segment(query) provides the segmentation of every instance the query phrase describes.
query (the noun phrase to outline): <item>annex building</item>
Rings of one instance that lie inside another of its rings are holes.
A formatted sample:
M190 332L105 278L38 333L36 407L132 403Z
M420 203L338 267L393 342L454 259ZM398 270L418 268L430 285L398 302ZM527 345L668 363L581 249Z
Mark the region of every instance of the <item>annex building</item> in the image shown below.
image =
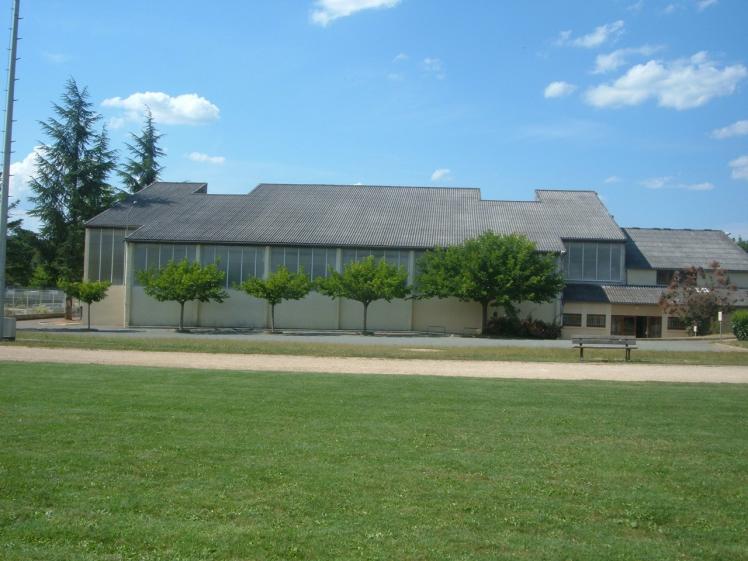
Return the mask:
M620 228L594 191L537 190L533 201L498 201L482 199L479 189L342 185L261 184L246 195L208 194L207 184L156 182L88 221L86 231L85 278L112 282L106 300L94 306L95 323L128 326L174 326L178 319L178 304L153 301L137 283L135 272L185 258L206 264L215 262L226 275L226 287L231 297L223 303L189 303L185 309L185 326L264 328L269 325L269 306L231 287L251 276L264 277L282 265L295 272L301 268L313 279L327 274L329 266L341 271L345 264L371 255L406 268L411 282L417 277L418 257L431 248L459 243L489 230L502 234L524 233L541 251L555 253L568 285L552 303L520 305L521 315L564 324L563 336L619 334L650 338L685 334L679 319L664 316L657 302L674 271L692 265L706 267L715 259L729 271L731 281L737 286L736 305L748 307L748 255L722 231ZM373 302L369 311L369 328L378 330L471 333L479 331L481 320L480 304L448 299ZM360 329L363 310L358 302L333 300L316 292L303 300L283 303L275 308L278 328Z

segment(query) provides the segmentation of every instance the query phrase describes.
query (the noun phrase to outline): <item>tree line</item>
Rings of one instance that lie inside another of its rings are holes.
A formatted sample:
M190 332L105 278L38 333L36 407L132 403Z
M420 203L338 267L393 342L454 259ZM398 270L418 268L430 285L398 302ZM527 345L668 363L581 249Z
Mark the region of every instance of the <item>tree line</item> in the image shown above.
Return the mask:
M24 228L20 219L13 219L19 200L12 204L8 232L7 285L38 288L69 287L83 279L84 262L85 223L130 193L134 193L158 179L163 168L159 161L164 154L158 143L163 136L157 131L151 111L146 110L143 128L139 134L131 133L131 142L125 144L128 157L118 163L118 151L111 148L108 132L101 115L95 111L87 89L70 78L65 85L60 101L52 105L53 116L39 124L46 141L40 146L35 162L35 171L29 183L33 207L28 213L40 220L39 233ZM118 189L109 181L113 175L119 178L125 189Z
M364 334L368 332L368 309L373 302L407 298L456 298L462 301L480 303L482 311L481 323L484 333L488 323L488 310L490 306L501 308L507 317L517 318L519 303L527 301L537 303L552 301L564 287L564 280L553 254L538 252L534 243L522 235L498 235L490 231L458 245L427 251L419 260L419 272L413 285L408 284L408 270L372 256L345 265L341 272L329 267L326 276L312 282L303 269L292 273L285 267L280 267L266 278L250 278L233 287L256 298L264 300L270 305L270 330L275 331L275 307L285 301L302 299L314 290L333 299L347 299L362 304L362 326ZM214 264L202 265L184 260L180 262L170 262L160 270L153 269L137 272L146 294L161 302L177 302L180 307L178 330L184 331L184 310L186 302L222 302L230 296L224 287L225 274Z

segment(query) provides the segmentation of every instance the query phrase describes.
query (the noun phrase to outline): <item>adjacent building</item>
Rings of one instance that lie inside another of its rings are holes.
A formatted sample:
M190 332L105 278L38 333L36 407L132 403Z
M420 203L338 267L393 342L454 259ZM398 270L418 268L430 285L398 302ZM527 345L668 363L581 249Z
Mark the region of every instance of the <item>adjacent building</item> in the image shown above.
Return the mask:
M565 290L550 304L521 304L519 313L546 321L564 323L564 336L622 334L650 337L683 335L685 326L663 315L657 301L674 271L692 265L705 266L718 259L738 287L737 304L748 306L748 255L721 231L620 228L594 191L537 190L532 201L506 201L482 200L479 189L348 185L261 184L246 195L209 195L206 183L154 183L89 221L86 230L85 276L89 280L106 280L112 283L107 299L95 307L97 323L130 326L173 326L177 319L177 304L155 302L138 284L135 272L185 258L206 264L215 262L225 273L230 299L223 303L189 303L185 313L185 325L265 328L268 324L268 305L232 288L250 276L264 277L282 265L293 271L303 269L312 279L326 275L330 267L340 271L347 263L372 255L407 269L411 283L416 279L419 256L433 247L456 244L487 231L525 234L541 251L555 254L568 282ZM369 327L381 330L474 333L480 329L480 305L451 299L374 302L369 311ZM278 327L332 330L361 328L361 305L355 302L333 300L314 292L302 301L285 302L275 310Z

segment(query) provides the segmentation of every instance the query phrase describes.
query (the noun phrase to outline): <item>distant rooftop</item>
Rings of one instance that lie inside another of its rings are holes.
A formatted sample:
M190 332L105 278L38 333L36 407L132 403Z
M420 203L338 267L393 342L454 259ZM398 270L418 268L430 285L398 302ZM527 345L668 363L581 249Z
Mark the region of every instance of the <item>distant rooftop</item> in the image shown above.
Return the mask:
M533 201L508 201L482 200L478 188L460 188L349 185L260 184L247 195L208 195L205 183L158 183L152 185L88 222L89 227L123 227L127 225L134 230L128 238L139 241L162 242L240 243L245 244L423 248L456 244L489 230L499 233L519 233L527 235L543 251L562 251L564 240L590 240L625 241L624 235L595 193L591 191L538 190Z
M624 228L627 237L626 256L627 267L646 269L679 269L695 266L707 268L716 259L724 269L736 271L748 271L748 254L723 232L718 230L669 229L650 228Z

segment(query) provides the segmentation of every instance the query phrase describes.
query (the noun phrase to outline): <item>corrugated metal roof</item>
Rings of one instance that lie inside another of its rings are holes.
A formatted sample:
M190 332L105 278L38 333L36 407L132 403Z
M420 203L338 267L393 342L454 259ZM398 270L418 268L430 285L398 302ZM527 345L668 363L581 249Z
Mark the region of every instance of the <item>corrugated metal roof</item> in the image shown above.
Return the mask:
M712 261L717 260L724 269L735 271L748 271L748 254L739 247L722 231L714 230L666 229L624 228L627 236L626 253L627 268L654 269L682 269L692 266L709 267Z
M663 287L649 286L598 285L586 284L569 284L564 288L563 297L566 302L592 302L616 304L649 305L657 305L664 291ZM748 289L737 289L733 294L733 301L735 306L744 307L748 306Z
M479 189L345 185L262 184L246 195L210 195L203 193L181 195L189 189L170 189L171 194L158 201L159 183L135 195L138 203L124 202L116 212L108 211L90 221L89 226L102 227L123 226L125 222L143 225L129 238L142 241L170 241L286 245L357 246L424 248L456 244L489 230L499 233L521 233L527 235L542 251L559 251L563 249L562 239L591 239L624 241L625 237L595 193L590 191L560 191L538 190L536 201L503 201L481 200ZM141 205L141 193L149 196Z
M119 228L135 228L155 221L163 214L177 208L187 198L195 194L203 194L207 192L207 183L179 182L155 182L133 195L129 195L122 201L88 221L86 225L90 227Z

